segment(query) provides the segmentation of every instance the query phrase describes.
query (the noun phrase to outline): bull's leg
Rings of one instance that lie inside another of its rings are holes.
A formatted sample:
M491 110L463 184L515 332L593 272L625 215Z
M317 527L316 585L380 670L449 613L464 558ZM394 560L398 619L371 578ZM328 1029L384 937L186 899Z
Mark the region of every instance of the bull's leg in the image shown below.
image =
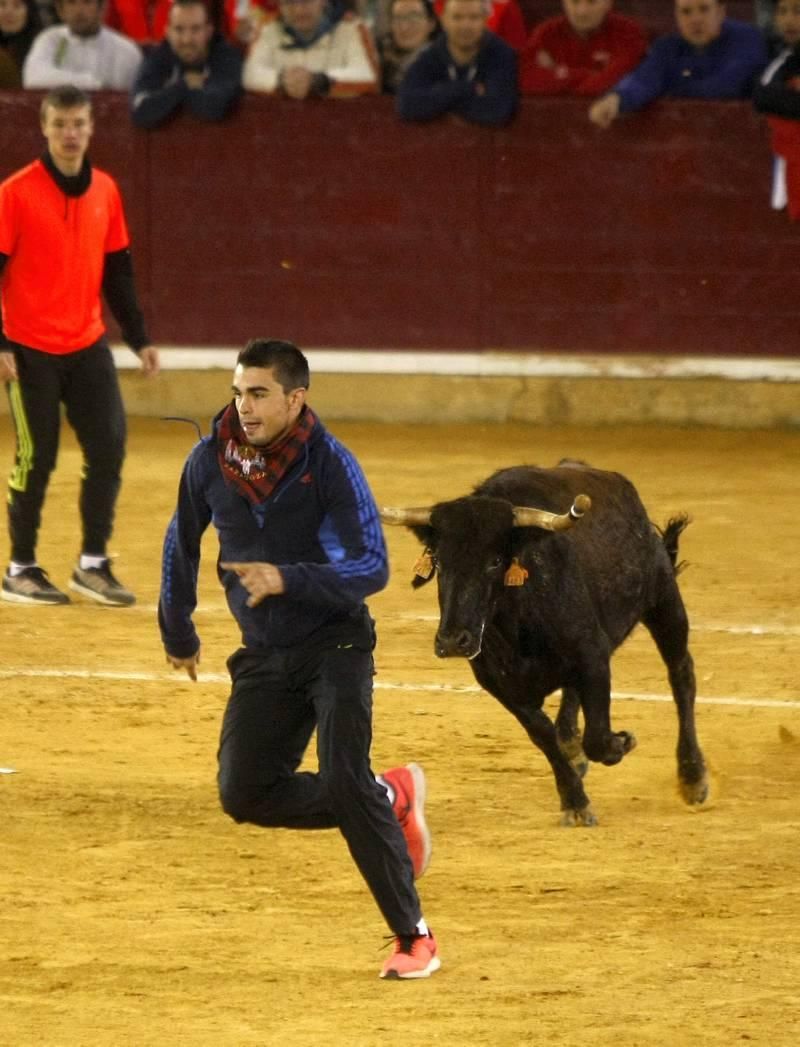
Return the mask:
M582 779L588 771L588 761L583 749L578 723L578 713L580 709L580 699L577 691L571 687L563 687L562 692L562 697L555 724L559 748Z
M551 765L560 799L562 812L561 824L565 826L594 826L597 822L579 775L560 747L554 724L543 710L497 698L523 726L532 742L541 750Z
M613 765L617 763L636 746L636 738L627 731L612 732L610 721L610 670L608 657L595 656L587 659L582 667L576 672L575 689L579 695L584 718L583 750L590 761Z
M681 794L687 804L701 804L707 799L709 790L708 777L704 758L697 739L695 721L695 708L696 686L693 660L688 648L688 620L683 602L674 578L671 574L662 587L659 601L643 619L655 642L668 671L669 680L678 715L679 727L677 750L678 777Z

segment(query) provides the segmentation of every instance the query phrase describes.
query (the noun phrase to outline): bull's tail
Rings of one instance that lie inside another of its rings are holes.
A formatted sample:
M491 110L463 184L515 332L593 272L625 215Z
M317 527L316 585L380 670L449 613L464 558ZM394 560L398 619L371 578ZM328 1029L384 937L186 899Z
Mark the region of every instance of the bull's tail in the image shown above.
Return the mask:
M656 527L673 566L676 575L682 571L686 565L686 561L678 562L679 542L680 536L691 521L689 515L684 513L670 518L667 523L665 528Z

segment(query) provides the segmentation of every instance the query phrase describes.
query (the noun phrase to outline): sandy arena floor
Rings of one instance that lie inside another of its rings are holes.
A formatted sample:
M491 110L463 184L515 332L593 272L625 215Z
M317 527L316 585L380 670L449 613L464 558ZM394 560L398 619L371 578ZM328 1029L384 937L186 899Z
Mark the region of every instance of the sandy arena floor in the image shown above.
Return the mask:
M701 813L683 807L675 783L676 722L661 664L647 633L638 630L614 660L615 726L634 730L640 746L617 768L592 767L586 784L601 823L597 829L561 829L550 770L515 722L490 697L475 690L467 664L434 658L435 587L412 593L409 582L418 547L405 530L388 530L394 573L388 589L370 602L378 627L374 766L416 759L427 769L435 856L421 887L426 916L439 937L444 968L430 982L386 983L377 978L385 928L337 833L266 832L233 824L219 811L214 782L218 722L227 697L224 660L239 641L212 573L216 541L209 535L197 620L203 640L202 677L196 685L166 667L155 624L161 538L173 505L180 466L194 438L186 426L134 419L115 539L118 574L139 593L136 608L115 611L81 603L58 609L0 606L1 764L19 773L0 776L0 1043L13 1047L274 1047L391 1047L395 1045L599 1047L729 1047L740 1043L790 1047L800 1042L800 682L797 517L800 506L800 433L712 431L335 425L334 430L359 456L381 504L419 504L464 493L497 466L575 456L631 476L656 522L681 509L694 517L681 548L699 686L698 732L712 771L713 798ZM78 453L67 434L47 505L39 556L57 583L66 584L76 551ZM0 418L3 471L10 469L13 440L8 418Z

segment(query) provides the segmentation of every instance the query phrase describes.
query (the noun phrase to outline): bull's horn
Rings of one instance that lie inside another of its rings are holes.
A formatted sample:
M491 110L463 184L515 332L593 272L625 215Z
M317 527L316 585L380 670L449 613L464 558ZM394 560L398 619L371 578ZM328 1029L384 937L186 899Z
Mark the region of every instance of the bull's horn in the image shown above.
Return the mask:
M430 523L431 508L406 508L382 507L379 511L380 520L387 524L412 526L417 525L425 525Z
M570 510L563 514L556 514L547 511L529 507L513 507L514 526L531 526L553 531L560 531L570 528L576 520L582 517L591 508L591 499L586 494L579 494L575 498Z

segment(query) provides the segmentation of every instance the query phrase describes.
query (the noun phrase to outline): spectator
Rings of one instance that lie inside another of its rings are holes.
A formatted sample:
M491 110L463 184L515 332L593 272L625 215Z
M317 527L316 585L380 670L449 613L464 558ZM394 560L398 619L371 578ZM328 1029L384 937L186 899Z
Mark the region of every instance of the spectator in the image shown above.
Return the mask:
M639 110L662 96L702 99L734 99L749 96L754 78L767 64L767 52L763 36L755 26L726 18L725 5L721 0L676 0L675 10L678 32L657 39L642 64L619 83L612 92L599 99L590 107L589 118L600 127L607 128L622 113Z
M43 156L0 183L0 273L2 292L2 326L0 330L0 380L6 383L16 435L16 461L7 492L11 558L0 591L3 600L15 603L49 605L69 603L69 597L51 583L35 556L44 499L58 451L61 403L82 450L84 459L79 503L83 546L69 586L102 605L128 606L136 599L113 575L106 547L111 534L125 451L126 424L123 404L101 310L101 291L120 325L125 342L138 354L144 373L154 375L159 371L159 352L150 344L136 295L127 228L119 191L112 177L89 164L87 153L94 126L89 95L71 85L48 92L41 105L41 128L48 146Z
M397 93L397 111L403 119L422 121L434 119L448 112L472 122L487 125L502 125L512 117L517 105L516 54L512 47L486 28L487 13L483 0L446 0L441 20L444 33L420 53L409 67Z
M36 35L41 31L42 25L38 7L35 0L0 0L0 88L17 88L22 86L22 69L24 61Z
M562 0L564 14L547 20L536 27L520 57L520 89L523 94L557 95L562 94L595 97L604 93L639 64L647 51L647 41L644 31L638 23L612 11L613 0Z
M184 108L199 118L212 121L222 120L241 91L242 58L240 52L213 29L204 0L174 0L169 15L165 40L145 56L132 90L131 109L133 122L138 126L148 128L157 126Z
M378 89L378 61L371 35L365 24L355 16L321 0L281 0L279 17L263 25L244 63L243 81L246 89L269 93L279 92L296 100L323 96L342 97L376 93Z
M768 66L754 90L753 99L756 108L761 112L790 119L800 120L800 0L777 0L775 11L775 25L783 46L782 53Z
M524 18L518 0L485 0L488 12L486 24L486 28L505 41L517 51L521 50L527 42L528 34ZM437 15L441 18L446 0L435 0L434 8Z
M389 12L390 30L377 42L380 59L382 90L386 93L395 94L408 67L423 47L440 32L440 25L429 0L391 0Z
M27 88L50 88L70 84L85 90L107 89L123 91L130 90L141 61L141 52L135 43L118 33L101 25L102 0L56 0L56 10L63 23L43 30L36 38L23 66L23 85Z
M775 27L780 36L783 51L766 69L754 91L753 98L756 109L767 115L770 126L775 161L773 177L772 205L776 210L787 206L792 220L800 219L800 0L778 0L775 9Z

